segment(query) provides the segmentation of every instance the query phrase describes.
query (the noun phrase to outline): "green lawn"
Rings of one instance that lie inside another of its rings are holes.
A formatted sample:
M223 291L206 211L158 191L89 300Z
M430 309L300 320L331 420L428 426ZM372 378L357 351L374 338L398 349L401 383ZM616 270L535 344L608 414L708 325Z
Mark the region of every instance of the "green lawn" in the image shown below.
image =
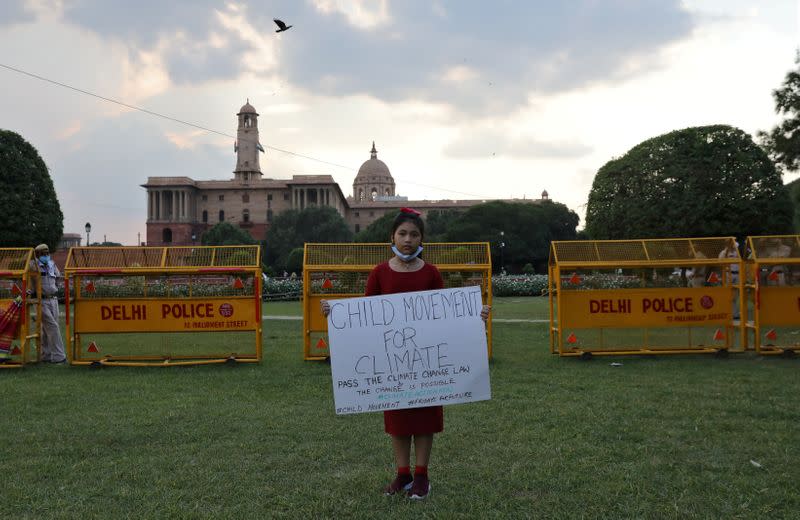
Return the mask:
M495 328L491 401L446 407L445 432L437 437L430 469L433 491L428 501L415 502L379 494L392 474L392 454L379 414L334 416L329 364L302 361L301 321L264 320L264 359L261 365L91 369L87 367L32 366L19 370L0 370L0 433L5 442L0 454L0 518L170 517L185 518L417 518L421 517L460 518L791 518L800 510L800 457L797 445L800 428L800 408L797 404L800 360L764 357L748 353L723 359L706 356L596 358L589 362L549 355L547 323L497 322ZM497 298L493 309L497 318L547 317L546 298ZM265 304L265 315L299 314L299 302Z

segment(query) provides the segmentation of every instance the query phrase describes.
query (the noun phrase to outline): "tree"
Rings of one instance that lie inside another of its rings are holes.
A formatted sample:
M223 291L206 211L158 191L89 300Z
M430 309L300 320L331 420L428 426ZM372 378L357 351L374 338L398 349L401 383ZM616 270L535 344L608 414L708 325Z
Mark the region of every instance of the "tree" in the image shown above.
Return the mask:
M769 132L759 131L758 135L760 142L771 158L779 167L791 171L797 170L800 165L800 49L795 56L796 69L787 73L781 88L774 90L772 94L775 102L775 112L784 119Z
M10 131L0 130L0 207L3 211L3 217L0 221L0 247L15 247L34 246L40 243L48 244L51 251L55 250L63 234L63 214L47 167L36 149L18 134Z
M391 226L397 214L396 212L388 212L368 225L367 227L356 234L354 241L361 243L388 243L390 239Z
M765 152L754 143L749 135L739 129L724 124L679 130L644 141L630 150L621 158L613 159L600 168L594 180L587 205L586 231L594 239L724 236L731 235L739 236L789 232L792 228L792 202L779 174Z
M279 271L287 267L287 262L290 253L293 249L302 248L306 242L324 243L349 242L353 240L353 234L340 214L333 208L325 206L311 206L301 210L289 210L277 215L267 233L266 246L267 263Z
M433 210L427 213L425 221L426 230L424 239L428 242L439 242L446 241L448 231L453 222L454 222L463 216L464 211L456 210Z
M204 233L201 237L201 244L218 246L225 245L252 245L258 243L246 231L233 225L228 222L220 222Z
M800 178L798 178L786 185L790 195L790 197L794 205L793 221L793 225L795 233L800 232Z
M471 207L458 219L452 222L446 235L447 241L462 242L485 241L491 243L492 261L497 271L502 267L512 272L519 271L525 264L530 263L540 271L546 270L551 240L570 240L575 238L579 218L577 214L562 204L549 201L523 203L519 202L511 203L500 201L493 201ZM502 251L502 266L500 242L504 244Z
M453 210L432 210L425 216L425 242L441 242L446 240L446 236L450 223L463 215L463 211ZM392 211L385 214L373 222L355 236L354 241L365 243L388 243L390 239L391 229L394 220L399 212Z

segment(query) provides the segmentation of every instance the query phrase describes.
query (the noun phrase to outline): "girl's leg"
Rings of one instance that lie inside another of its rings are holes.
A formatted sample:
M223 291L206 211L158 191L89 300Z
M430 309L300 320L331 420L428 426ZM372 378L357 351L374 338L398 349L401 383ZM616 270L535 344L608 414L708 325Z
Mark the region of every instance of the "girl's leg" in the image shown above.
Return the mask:
M415 459L415 465L420 466L427 467L430 459L433 441L433 434L427 434L423 435L414 435Z
M411 485L413 479L410 472L410 460L411 440L411 436L405 436L391 435L392 443L397 470L397 475L393 481L384 489L384 494L388 495L392 495L406 491Z
M428 434L424 435L414 435L415 455L415 462L414 479L408 493L409 498L418 500L426 498L431 488L427 470L433 442L433 434Z
M411 436L391 435L392 445L394 453L396 465L399 468L404 467L408 467L410 464L411 440Z

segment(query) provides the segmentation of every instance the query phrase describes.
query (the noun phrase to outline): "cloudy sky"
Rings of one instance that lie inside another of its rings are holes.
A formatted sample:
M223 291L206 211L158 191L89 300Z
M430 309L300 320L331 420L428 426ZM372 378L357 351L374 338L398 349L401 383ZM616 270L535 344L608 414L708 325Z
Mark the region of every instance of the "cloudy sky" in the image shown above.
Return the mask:
M514 0L261 0L257 1L167 0L1 0L0 5L0 127L18 132L37 148L50 169L65 216L65 232L82 232L86 220L92 223L92 242L103 238L131 245L145 232L146 200L142 185L148 176L188 176L199 180L232 178L237 111L248 97L258 111L261 141L268 148L260 163L266 178L289 178L295 174L331 174L347 194L360 164L368 158L373 139L396 180L398 194L419 200L539 197L543 189L583 217L592 179L601 165L646 139L679 128L718 123L734 125L752 134L777 122L771 94L791 67L800 41L800 17L797 0ZM118 105L13 71L9 67L214 131L206 131ZM295 26L285 33L275 34L274 16Z

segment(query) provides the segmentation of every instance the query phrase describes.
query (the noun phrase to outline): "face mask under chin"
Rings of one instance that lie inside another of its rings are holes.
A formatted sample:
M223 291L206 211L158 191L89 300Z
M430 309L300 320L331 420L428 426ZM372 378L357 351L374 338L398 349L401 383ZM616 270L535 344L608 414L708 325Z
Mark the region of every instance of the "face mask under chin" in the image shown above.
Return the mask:
M423 248L420 244L415 252L409 255L404 254L400 252L394 244L391 247L394 254L401 260L405 262L410 262L419 256L423 250Z

